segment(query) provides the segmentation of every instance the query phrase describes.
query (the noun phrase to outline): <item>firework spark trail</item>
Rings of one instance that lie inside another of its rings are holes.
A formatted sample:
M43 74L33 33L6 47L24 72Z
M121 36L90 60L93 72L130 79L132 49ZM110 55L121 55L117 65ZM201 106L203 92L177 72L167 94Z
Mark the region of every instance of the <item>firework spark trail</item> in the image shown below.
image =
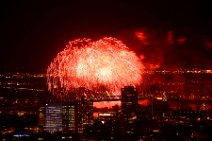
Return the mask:
M103 38L97 41L92 41L89 39L79 39L69 42L65 49L59 53L54 59L49 66L47 70L47 75L48 89L56 95L63 98L64 94L57 92L62 90L67 92L72 90L73 88L84 87L90 90L94 91L98 93L107 92L108 95L115 96L120 95L120 89L127 85L140 85L142 78L142 71L144 67L140 60L133 51L130 51L128 47L119 40L110 37L108 38Z

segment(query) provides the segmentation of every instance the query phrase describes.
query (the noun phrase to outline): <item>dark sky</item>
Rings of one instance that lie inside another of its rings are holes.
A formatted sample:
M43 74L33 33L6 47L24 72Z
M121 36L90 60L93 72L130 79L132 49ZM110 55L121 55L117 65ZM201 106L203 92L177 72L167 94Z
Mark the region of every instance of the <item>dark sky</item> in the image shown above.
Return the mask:
M25 1L18 0L14 2L10 1L5 2L1 0L0 5L0 15L1 19L0 24L0 69L22 69L37 70L46 69L49 63L58 52L62 50L67 42L72 39L82 37L87 37L95 39L105 36L112 36L116 37L125 30L130 29L134 29L146 26L154 28L164 28L164 31L181 28L188 28L198 33L211 36L212 26L211 8L210 4L191 1L183 2L178 1L164 2L160 1L156 2L138 1L129 0L129 2L125 1L105 0L95 0L91 1L87 0L79 0L68 2L62 2L58 0L58 2L46 1L47 0L39 1L37 0Z

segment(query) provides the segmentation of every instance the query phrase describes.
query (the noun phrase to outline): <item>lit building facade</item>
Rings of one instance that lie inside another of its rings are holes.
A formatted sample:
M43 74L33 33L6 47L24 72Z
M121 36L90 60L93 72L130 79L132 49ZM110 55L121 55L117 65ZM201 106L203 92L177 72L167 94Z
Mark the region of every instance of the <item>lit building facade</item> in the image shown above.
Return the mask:
M86 101L83 97L81 100L77 102L76 113L77 111L76 118L77 122L76 124L77 128L77 132L79 133L83 133L86 124L89 124L93 122L93 102Z
M132 86L127 86L121 89L121 93L122 113L124 117L125 121L129 121L131 118L136 117L137 113L138 101L138 93L137 89Z
M46 109L45 107L46 112L45 117L45 131L51 133L59 132L68 133L83 133L84 127L84 125L88 124L93 122L93 106L92 102L89 102L81 100L82 101L77 101L66 103L60 104L54 103L46 104Z
M46 104L45 111L45 124L44 129L46 132L53 133L57 132L70 133L77 133L82 134L84 130L85 126L85 125L93 123L93 102L87 101L82 98L81 100L71 101L64 103L52 103ZM42 118L41 121L42 123Z
M71 103L65 104L63 106L63 126L63 132L66 133L83 133L85 123L86 124L88 124L93 122L93 106L92 102L89 102L81 100L82 101L76 101Z
M43 129L47 132L52 133L58 132L62 132L62 104L60 103L48 103L50 104L46 104L45 113L45 119L46 117L45 124L45 129Z
M62 110L63 120L62 119L63 126L63 130L62 128L63 133L77 132L76 131L76 106L77 105L73 104L66 105L68 104L62 106Z
M138 106L138 92L136 88L132 86L127 86L121 89L121 107L123 127L122 130L122 134L127 135L131 135L135 134L134 124L136 123L138 112L137 114Z

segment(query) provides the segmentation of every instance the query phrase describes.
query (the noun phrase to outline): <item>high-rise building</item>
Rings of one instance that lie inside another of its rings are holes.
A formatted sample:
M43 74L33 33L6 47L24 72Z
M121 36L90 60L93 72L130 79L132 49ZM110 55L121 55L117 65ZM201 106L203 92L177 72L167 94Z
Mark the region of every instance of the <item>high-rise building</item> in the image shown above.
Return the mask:
M62 104L60 103L48 103L50 104L46 104L45 113L45 119L46 117L45 124L45 129L43 129L47 132L52 133L58 132L62 132Z
M132 86L127 86L121 89L121 93L122 113L126 122L127 121L129 122L130 119L135 118L137 114L138 98L138 93L137 88L136 88Z
M85 126L84 125L88 124L93 122L93 107L92 102L89 102L82 99L81 101L75 101L67 103L63 103L57 104L59 103L54 103L46 104L45 113L45 131L51 133L59 132L68 133L78 133L82 134Z
M76 99L72 101L66 101L60 104L52 104L54 103L48 104L46 106L46 116L45 131L50 132L58 132L62 131L64 133L77 133L82 134L85 126L83 125L89 124L93 122L93 102L91 102L85 99L84 95L85 89L83 88L79 88L78 96L77 99Z
M123 135L131 135L135 134L135 130L137 129L134 129L137 118L138 112L137 114L138 104L138 92L136 88L132 86L127 86L121 89L121 102L122 120L121 120L123 125L122 132Z
M80 100L82 101L78 101L77 104L77 130L78 133L83 133L83 131L85 127L85 125L93 122L93 103L85 100L84 97Z
M64 104L62 109L63 119L63 132L66 133L83 133L85 123L86 124L88 124L93 122L93 106L92 102L85 101L82 99L81 101L77 101L66 104Z
M63 130L61 130L65 133L76 132L76 112L77 114L76 109L76 105L74 104L66 104L62 106L62 110L63 120L62 119L63 126Z

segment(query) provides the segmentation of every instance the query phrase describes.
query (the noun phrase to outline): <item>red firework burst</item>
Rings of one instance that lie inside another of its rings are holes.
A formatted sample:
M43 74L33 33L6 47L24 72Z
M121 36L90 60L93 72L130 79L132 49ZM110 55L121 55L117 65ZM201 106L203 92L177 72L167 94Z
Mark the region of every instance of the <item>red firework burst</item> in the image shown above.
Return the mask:
M89 39L79 39L69 42L65 49L59 53L57 55L53 60L49 66L47 72L48 89L56 95L63 98L65 92L72 91L73 88L84 87L90 90L94 91L98 93L105 92L109 95L115 96L120 95L120 89L125 86L130 85L140 85L142 78L142 71L144 67L140 60L133 51L130 51L128 47L119 40L110 37L108 38L103 38L97 41L92 41ZM72 93L68 93L69 96Z

